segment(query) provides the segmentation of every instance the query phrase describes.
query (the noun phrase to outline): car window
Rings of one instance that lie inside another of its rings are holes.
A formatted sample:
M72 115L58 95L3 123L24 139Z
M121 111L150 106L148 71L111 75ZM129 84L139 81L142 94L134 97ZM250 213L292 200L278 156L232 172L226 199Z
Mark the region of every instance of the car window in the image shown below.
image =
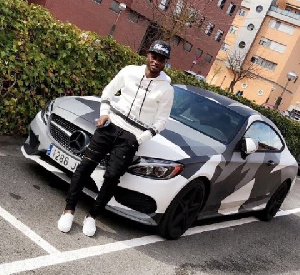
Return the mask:
M280 151L283 147L284 146L282 142L280 137L278 135L270 126L265 123L261 122L254 122L248 129L244 137L248 137L253 139L258 142L258 150L261 151Z
M176 120L223 143L224 144L229 144L236 135L244 123L246 118L224 106L214 100L178 87L174 87L174 101L171 113L171 117Z

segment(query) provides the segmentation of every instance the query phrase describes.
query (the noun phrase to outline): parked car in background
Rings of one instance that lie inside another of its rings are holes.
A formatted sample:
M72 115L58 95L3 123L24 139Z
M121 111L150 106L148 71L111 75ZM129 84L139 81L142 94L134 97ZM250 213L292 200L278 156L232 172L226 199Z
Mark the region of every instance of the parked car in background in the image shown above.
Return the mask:
M205 76L201 75L198 74L190 70L185 70L185 73L189 75L193 76L198 80L204 82L206 82L206 80Z
M274 105L268 104L269 103L264 103L260 106L262 106L269 109L275 109Z
M290 152L282 135L272 121L247 106L223 96L194 86L174 85L174 102L169 121L165 130L140 146L132 165L121 179L118 189L106 208L118 214L145 224L156 226L160 235L168 239L178 239L192 224L197 219L255 211L260 219L268 221L272 219L279 209L295 180L298 168L297 162ZM91 96L73 96L59 98L50 102L45 109L38 113L30 125L30 133L22 149L24 156L31 159L68 182L81 159L85 149L96 127L96 122L100 114L100 98ZM92 191L101 187L105 166L105 160L96 169L92 175L92 185L84 191L92 196L97 195Z

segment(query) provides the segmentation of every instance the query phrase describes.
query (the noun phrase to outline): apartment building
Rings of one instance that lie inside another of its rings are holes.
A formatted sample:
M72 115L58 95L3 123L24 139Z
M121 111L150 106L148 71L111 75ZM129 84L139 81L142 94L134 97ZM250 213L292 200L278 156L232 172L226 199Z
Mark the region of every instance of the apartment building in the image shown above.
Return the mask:
M243 96L259 104L263 104L281 110L287 110L297 113L300 109L300 50L300 0L266 0L262 1L258 0L244 0L229 30L213 65L207 77L208 82L224 88L229 88L234 76L233 67L228 65L233 60L242 65L236 67L235 71L238 72L248 71L248 75L237 82L234 87L234 93L243 91Z
M76 25L81 29L96 32L101 35L111 35L119 43L130 46L132 49L142 55L145 54L147 48L153 40L160 38L164 38L166 33L171 34L168 38L172 47L172 55L169 63L171 67L183 70L191 70L199 74L207 75L211 67L235 16L240 7L241 0L128 0L121 1L111 0L28 0L29 3L39 4L45 7L52 13L54 17L62 21L68 21Z

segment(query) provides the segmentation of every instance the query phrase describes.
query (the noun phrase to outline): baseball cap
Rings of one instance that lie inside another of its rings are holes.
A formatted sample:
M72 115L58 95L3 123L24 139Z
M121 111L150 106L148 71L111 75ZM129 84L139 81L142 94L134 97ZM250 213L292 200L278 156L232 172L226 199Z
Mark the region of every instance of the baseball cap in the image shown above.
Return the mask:
M155 40L151 45L148 51L149 52L154 52L164 56L167 58L171 58L170 57L171 48L169 44L162 40Z

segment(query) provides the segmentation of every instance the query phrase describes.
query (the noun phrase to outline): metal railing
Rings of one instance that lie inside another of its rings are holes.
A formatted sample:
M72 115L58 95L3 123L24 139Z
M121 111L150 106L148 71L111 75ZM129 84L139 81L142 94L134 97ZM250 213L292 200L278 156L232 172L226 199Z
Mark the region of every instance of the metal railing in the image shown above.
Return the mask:
M297 20L300 20L300 14L299 14L289 11L281 9L275 6L271 6L270 8L270 12L271 11L278 13L282 15L284 15Z

